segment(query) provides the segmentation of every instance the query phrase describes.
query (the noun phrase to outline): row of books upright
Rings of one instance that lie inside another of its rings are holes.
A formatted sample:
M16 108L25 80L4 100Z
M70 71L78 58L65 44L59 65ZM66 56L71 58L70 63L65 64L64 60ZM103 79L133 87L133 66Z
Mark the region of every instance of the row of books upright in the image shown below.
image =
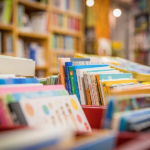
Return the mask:
M48 31L49 21L49 16L47 12L38 12L27 14L25 10L25 6L20 4L18 6L18 27L23 30L26 31L30 32L33 31L33 32L46 33Z
M104 64L96 58L91 59L73 58L60 58L59 61L60 65L61 75L65 80L66 89L67 89L70 95L75 94L76 94L81 104L84 105L88 104L89 105L103 105L107 106L108 100L110 94L112 89L116 89L117 88L121 89L132 88L137 86L141 86L143 84L139 84L136 79L133 79L133 77L132 73L126 73L120 72L120 71L110 67L108 64ZM65 66L65 70L64 70L62 66Z
M55 50L65 50L63 51L67 50L72 51L77 50L78 43L78 39L71 36L69 36L58 34L52 34L52 48Z
M53 28L57 28L66 30L75 31L79 31L80 29L80 21L78 19L71 17L65 16L62 14L55 13L51 13L51 20L52 26Z
M45 52L45 48L41 45L38 43L34 42L26 43L20 38L18 41L17 46L17 56L23 58L27 58L31 59L35 61L37 66L44 66L46 65Z
M81 0L52 0L52 5L57 8L67 11L69 11L77 13L81 13L82 12L81 8L82 10L82 4Z
M10 24L12 21L12 0L3 0L1 1L0 2L0 23L5 24Z

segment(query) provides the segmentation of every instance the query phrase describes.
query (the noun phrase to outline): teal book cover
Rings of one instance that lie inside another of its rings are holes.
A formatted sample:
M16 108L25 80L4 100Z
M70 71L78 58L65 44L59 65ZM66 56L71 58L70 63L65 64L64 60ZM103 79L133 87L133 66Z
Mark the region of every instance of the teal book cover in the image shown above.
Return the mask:
M99 74L100 80L105 80L118 79L133 79L132 73L119 73L117 74Z

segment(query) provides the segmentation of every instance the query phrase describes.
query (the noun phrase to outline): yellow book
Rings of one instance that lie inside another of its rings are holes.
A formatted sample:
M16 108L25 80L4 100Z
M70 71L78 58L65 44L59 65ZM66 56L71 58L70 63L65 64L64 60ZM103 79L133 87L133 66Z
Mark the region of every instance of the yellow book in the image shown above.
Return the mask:
M102 95L100 87L100 79L99 75L96 75L97 82L98 86L99 93L101 105L104 106L104 102L102 98Z
M127 80L124 79L122 80L115 80L107 81L109 80L105 81L100 81L101 92L102 94L103 102L104 100L106 105L108 101L108 97L110 96L110 86L117 84L133 83L136 84L137 82L137 80L135 79L125 79Z

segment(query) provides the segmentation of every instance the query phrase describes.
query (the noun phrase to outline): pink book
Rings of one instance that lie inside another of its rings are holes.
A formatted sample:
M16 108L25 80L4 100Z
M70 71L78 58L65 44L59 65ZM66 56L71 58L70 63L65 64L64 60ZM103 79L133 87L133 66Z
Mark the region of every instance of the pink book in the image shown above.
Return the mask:
M6 86L0 86L0 94L11 93L27 92L45 91L58 90L63 90L65 89L63 85L52 85L36 86L37 85L27 86L19 85L17 86L10 86L12 87ZM13 122L11 116L7 107L5 104L6 103L3 103L0 99L0 126L8 126L13 125Z
M48 85L40 86L32 85L34 86L29 86L17 85L19 86L16 86L12 87L14 86L8 87L10 86L6 87L8 86L0 86L0 94L7 93L14 93L18 92L16 93L23 92L30 92L43 91L58 90L63 90L66 88L62 85Z

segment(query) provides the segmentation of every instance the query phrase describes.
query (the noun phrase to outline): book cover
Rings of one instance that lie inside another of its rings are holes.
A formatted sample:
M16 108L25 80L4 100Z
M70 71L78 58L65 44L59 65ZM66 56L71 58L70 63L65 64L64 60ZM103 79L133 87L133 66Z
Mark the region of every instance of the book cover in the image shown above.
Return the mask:
M84 80L85 88L86 97L87 103L88 105L92 105L90 93L89 88L87 76L86 71L83 76Z
M71 83L72 94L76 94L74 81L73 72L72 66L69 66L70 79Z
M4 2L4 6L2 16L2 21L4 24L8 24L11 23L12 11L12 1L8 0L5 0Z
M68 89L69 94L72 95L71 83L70 79L69 70L69 66L72 66L72 63L70 62L65 62L66 75L67 79Z

